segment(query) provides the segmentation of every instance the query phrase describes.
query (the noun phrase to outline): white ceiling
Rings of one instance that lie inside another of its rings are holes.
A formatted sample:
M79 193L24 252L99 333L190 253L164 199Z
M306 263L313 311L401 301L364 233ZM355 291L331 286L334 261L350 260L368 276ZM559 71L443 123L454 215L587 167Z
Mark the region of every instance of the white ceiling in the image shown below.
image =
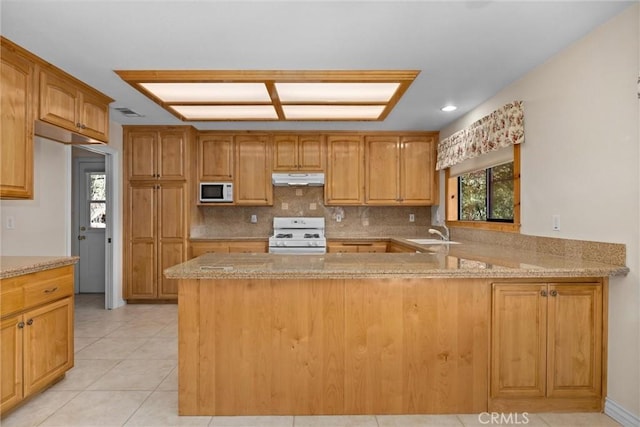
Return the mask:
M112 110L111 119L122 124L184 124L124 82L112 71L131 69L236 69L269 70L416 69L422 71L389 117L384 122L194 122L197 129L270 129L439 130L581 37L634 3L630 1L417 1L219 1L208 0L139 1L127 0L0 0L1 34L115 99L112 107L128 107L146 116L138 119L127 118ZM455 113L443 113L439 108L450 102L460 107Z

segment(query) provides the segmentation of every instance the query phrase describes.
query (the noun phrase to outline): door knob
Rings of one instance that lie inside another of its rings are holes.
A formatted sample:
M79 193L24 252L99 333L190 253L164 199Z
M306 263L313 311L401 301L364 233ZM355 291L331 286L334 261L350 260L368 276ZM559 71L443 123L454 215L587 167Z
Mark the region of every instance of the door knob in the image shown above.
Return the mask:
M86 229L86 227L85 226L81 226L80 229L80 231L85 231Z
M86 238L87 237L83 235L79 235L78 238L78 240L85 240Z

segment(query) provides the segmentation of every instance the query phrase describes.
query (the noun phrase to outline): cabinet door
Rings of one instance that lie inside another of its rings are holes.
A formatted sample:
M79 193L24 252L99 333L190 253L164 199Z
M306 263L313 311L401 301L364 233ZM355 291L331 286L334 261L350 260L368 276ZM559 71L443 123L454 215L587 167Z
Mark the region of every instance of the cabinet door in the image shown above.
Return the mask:
M66 298L49 304L42 307L25 313L24 318L25 322L24 333L24 391L25 397L43 388L56 378L60 376L74 365L73 318L73 297Z
M398 157L399 145L398 136L379 136L375 137L367 137L365 142L366 170L366 178L365 187L367 204L394 205L400 203L399 192L399 161Z
M184 213L186 202L186 184L178 183L162 183L157 190L158 210L158 269L157 273L158 293L158 298L177 298L178 286L177 280L164 277L163 270L186 261L186 226Z
M49 70L41 70L40 75L40 105L39 118L44 121L73 131L80 131L80 124L78 116L81 95L76 86L70 83L64 78L56 74Z
M22 380L23 364L23 325L22 316L15 316L0 321L0 414L4 412L22 400L23 396L23 385Z
M361 205L364 201L364 159L363 142L361 136L338 136L332 135L327 138L328 161L325 188L325 203L331 205Z
M324 137L320 135L301 135L298 139L298 146L297 150L298 156L298 169L301 171L323 171L325 168L325 148Z
M156 168L157 150L157 132L151 131L136 131L126 131L125 148L125 157L127 160L128 180L154 180L157 176Z
M29 61L16 54L9 48L2 46L0 57L1 71L0 89L2 94L0 98L0 198L20 198L29 199L33 198L33 130L34 126L33 99L33 64Z
M358 245L356 244L349 245L342 242L327 242L327 253L358 253Z
M128 209L124 212L127 216L126 228L128 237L127 252L125 259L126 282L125 286L127 298L135 299L142 298L156 298L156 257L157 253L156 238L156 209L155 184L129 186L128 192Z
M184 131L160 131L158 142L159 146L157 164L157 173L160 179L173 179L182 180L186 179L186 153L187 137Z
M101 99L87 92L83 92L80 103L79 121L80 125L80 133L104 142L108 142L109 126L109 105Z
M546 289L546 284L494 284L492 299L492 332L491 397L545 397L546 351L547 297L542 294Z
M233 177L233 135L205 135L198 138L198 173L200 182L230 181Z
M358 248L358 252L361 253L383 253L387 252L387 243L383 242L375 242L371 243L361 244Z
M236 139L235 174L236 172L235 187L235 203L242 205L272 205L273 191L271 180L271 173L272 167L269 140L267 136L239 136Z
M277 135L274 137L273 150L273 160L274 158L273 170L280 171L291 171L299 169L298 154L298 137L294 135Z
M578 283L574 284L549 284L548 348L547 396L552 397L578 397L599 396L601 392L602 350L601 340L602 334L602 286L598 283Z
M420 205L433 204L437 203L437 194L435 182L435 162L434 155L435 139L432 137L400 137L400 158L399 179L400 197L402 204L413 205Z

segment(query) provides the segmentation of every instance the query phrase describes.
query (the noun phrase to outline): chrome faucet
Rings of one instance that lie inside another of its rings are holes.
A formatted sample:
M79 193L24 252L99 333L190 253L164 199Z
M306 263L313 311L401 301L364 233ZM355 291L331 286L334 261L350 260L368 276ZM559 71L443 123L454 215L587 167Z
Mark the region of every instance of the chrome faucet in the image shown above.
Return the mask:
M436 234L440 236L443 241L447 241L447 243L450 239L450 233L448 228L444 223L441 225L444 229L446 234L444 234L438 230L431 228L427 231L431 234Z

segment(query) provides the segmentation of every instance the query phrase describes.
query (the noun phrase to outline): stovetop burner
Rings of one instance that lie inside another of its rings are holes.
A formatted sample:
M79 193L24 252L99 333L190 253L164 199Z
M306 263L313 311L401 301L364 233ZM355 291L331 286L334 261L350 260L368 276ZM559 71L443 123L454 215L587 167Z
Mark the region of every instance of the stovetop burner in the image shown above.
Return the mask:
M320 235L317 233L305 233L303 237L304 238L320 238Z
M277 238L293 238L293 234L291 233L279 233L274 236Z

